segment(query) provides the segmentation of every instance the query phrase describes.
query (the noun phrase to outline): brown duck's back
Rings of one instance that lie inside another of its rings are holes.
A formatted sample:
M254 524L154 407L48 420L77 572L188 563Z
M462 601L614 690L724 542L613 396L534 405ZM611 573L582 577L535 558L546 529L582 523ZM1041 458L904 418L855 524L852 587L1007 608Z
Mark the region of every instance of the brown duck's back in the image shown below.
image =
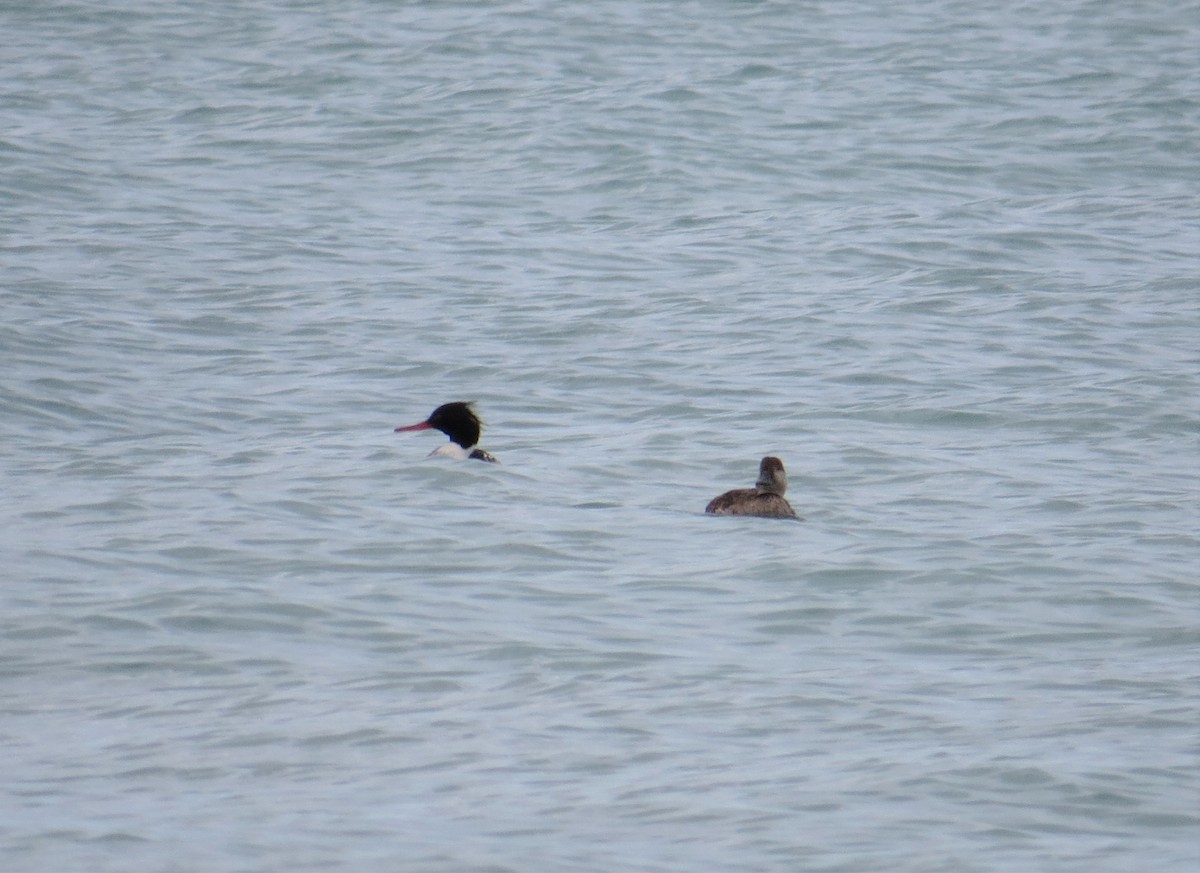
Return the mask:
M707 505L705 512L710 514L725 515L737 515L774 518L794 518L798 517L786 499L779 495L751 488L731 490L715 498Z

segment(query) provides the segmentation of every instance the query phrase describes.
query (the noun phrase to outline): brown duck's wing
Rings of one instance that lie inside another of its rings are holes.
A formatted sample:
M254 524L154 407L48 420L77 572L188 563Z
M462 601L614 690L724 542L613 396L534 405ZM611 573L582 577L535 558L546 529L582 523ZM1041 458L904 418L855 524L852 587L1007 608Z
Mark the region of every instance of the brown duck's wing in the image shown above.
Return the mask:
M705 513L724 515L731 514L745 514L742 508L750 500L757 496L757 491L753 489L735 489L713 498L706 507Z

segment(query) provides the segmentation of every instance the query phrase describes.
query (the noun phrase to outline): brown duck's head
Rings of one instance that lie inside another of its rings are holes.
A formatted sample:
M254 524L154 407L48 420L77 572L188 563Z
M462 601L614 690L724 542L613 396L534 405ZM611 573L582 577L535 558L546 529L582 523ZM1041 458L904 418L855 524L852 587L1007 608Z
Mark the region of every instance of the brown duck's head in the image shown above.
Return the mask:
M768 456L761 459L759 474L756 483L756 487L760 493L772 493L783 496L787 489L787 479L785 470L782 462L779 458Z

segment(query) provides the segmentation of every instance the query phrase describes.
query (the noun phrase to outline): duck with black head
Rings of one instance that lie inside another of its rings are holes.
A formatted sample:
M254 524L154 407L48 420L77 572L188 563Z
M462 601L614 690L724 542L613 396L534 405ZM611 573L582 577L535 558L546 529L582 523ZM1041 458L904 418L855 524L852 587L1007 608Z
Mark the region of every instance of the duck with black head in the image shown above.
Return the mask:
M429 456L449 457L461 459L476 459L493 463L499 462L494 456L478 447L482 429L482 422L473 409L471 402L450 402L437 407L426 420L415 424L395 428L394 432L403 432L433 429L440 431L448 437L450 441L431 452Z

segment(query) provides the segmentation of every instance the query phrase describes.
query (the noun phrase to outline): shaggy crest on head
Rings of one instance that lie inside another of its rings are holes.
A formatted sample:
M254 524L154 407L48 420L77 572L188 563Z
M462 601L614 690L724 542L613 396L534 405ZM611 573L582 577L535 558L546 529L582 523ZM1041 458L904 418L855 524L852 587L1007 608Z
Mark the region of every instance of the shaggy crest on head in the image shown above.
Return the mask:
M494 463L498 460L489 453L477 447L482 429L482 422L472 408L472 402L460 402L445 403L435 409L426 420L416 424L394 428L394 432L401 432L434 429L442 432L450 439L449 443L434 450L429 456L445 456L459 458L471 458Z
M784 497L787 489L787 479L783 464L779 458L768 456L761 460L757 481L754 489L735 489L722 494L710 501L705 510L706 513L718 515L738 515L775 518L799 518Z

